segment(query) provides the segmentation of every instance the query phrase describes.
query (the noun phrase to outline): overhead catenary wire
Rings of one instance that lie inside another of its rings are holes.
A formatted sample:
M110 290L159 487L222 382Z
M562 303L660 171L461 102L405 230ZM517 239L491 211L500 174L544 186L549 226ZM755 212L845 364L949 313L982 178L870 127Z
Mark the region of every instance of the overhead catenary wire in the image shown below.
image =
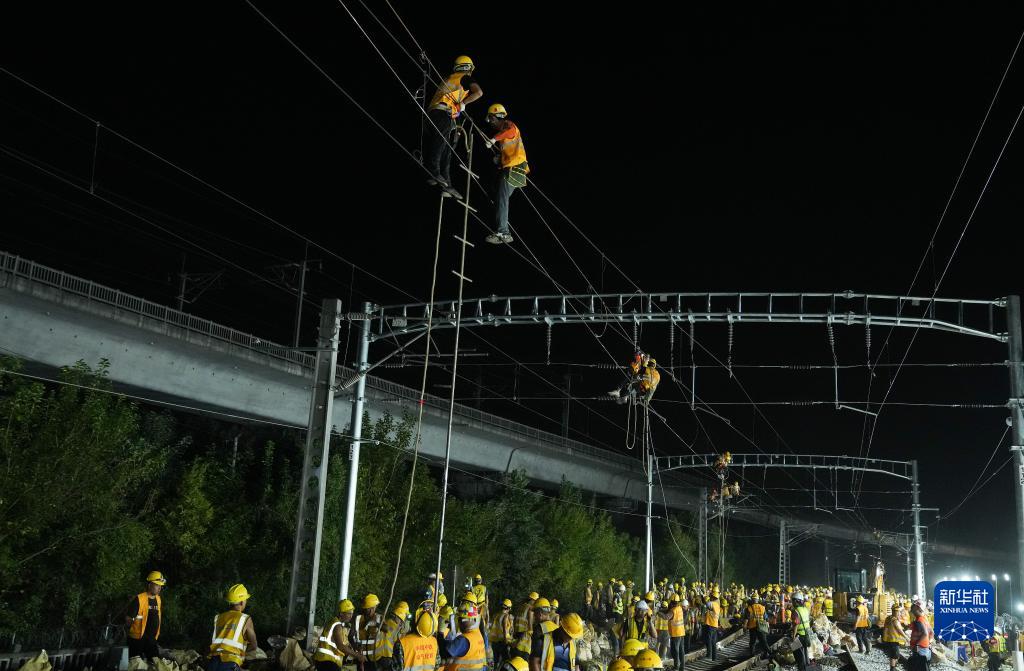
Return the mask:
M996 443L990 456L980 471L978 476L973 484L961 501L944 514L941 518L948 518L955 514L980 488L979 484L984 476L989 466L995 457L1009 432L1010 427L1007 426Z

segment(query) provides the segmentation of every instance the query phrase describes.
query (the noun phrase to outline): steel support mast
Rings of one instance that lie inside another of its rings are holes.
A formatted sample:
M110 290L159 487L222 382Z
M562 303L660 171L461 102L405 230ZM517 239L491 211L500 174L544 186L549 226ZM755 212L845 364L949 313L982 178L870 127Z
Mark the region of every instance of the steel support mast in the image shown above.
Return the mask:
M1017 527L1018 584L1024 590L1024 452L1024 415L1022 415L1022 402L1024 402L1024 371L1022 371L1022 360L1024 345L1022 338L1020 296L1010 296L1006 299L1008 358L1010 381L1010 398L1008 404L1010 412L1010 426L1012 433L1011 449L1015 467L1013 476L1014 481Z

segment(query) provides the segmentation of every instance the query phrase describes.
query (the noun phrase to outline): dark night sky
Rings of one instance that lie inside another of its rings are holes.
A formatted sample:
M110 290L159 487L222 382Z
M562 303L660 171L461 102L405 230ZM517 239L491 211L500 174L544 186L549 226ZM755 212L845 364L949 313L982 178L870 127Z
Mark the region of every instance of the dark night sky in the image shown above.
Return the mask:
M488 103L501 100L522 129L536 183L643 289L652 291L767 290L906 292L1020 32L1023 16L1009 3L753 3L748 6L588 5L558 14L557 3L447 5L399 2L394 6L440 68L463 51L473 56L486 99L470 109L479 122ZM155 6L145 3L32 3L18 19L3 22L0 59L6 68L319 243L323 269L310 276L310 297L391 303L415 300L349 266L347 259L423 301L428 295L437 201L417 166L242 1ZM220 283L191 306L197 314L283 342L290 339L293 297L256 277L272 277L269 266L302 257L302 241L102 130L96 168L96 193L150 219L140 220L5 154L0 159L1 248L161 302L172 302L183 251L190 272L227 270ZM880 416L871 456L921 460L924 505L948 509L966 494L1005 428L1003 409L949 410L887 406ZM417 148L420 125L417 109L336 1L262 2L256 4L410 150ZM1013 138L938 293L946 297L992 298L1024 291L1018 272L1022 163L1021 138ZM0 73L0 145L81 185L89 186L95 125ZM765 407L770 425L744 405L720 410L765 451L858 454L865 416L825 407ZM1022 103L1023 63L1015 63L913 293L930 295ZM954 517L929 526L932 536L1012 551L1014 538L1010 470L1004 469ZM1006 369L902 369L890 401L1001 403L1007 396ZM743 327L735 331L734 363L832 363L825 327ZM470 296L555 294L552 283L512 251L480 244L469 255ZM513 385L513 372L506 357L472 334L463 343L489 356L469 360L462 370L496 395L551 396L567 367L539 365ZM738 370L740 381L757 401L831 399L832 372ZM573 292L585 292L587 283L519 193L512 203L512 225L550 273ZM526 191L593 286L607 293L634 289L534 191ZM922 331L907 362L1003 362L1006 350L999 343ZM710 437L702 436L687 406L663 403L659 408L697 451L753 449L719 420L703 415ZM573 405L573 431L621 447L624 417L609 404ZM555 329L551 357L555 362L610 363L586 329ZM482 407L557 431L560 401L484 401ZM346 1L410 88L420 86L420 73L356 0ZM480 333L522 362L545 361L545 333L535 330ZM745 396L723 370L706 368L699 373L698 392L707 401L743 401ZM858 364L866 360L864 329L836 327L839 363ZM611 386L611 372L580 367L573 384L580 396L593 396ZM857 367L840 374L840 395L851 401L866 399L867 372ZM441 297L454 295L455 243L446 237L439 267ZM643 333L642 345L668 363L668 328L662 324ZM726 356L726 328L706 325L696 335L719 359ZM413 54L416 50L382 0L366 2ZM864 511L872 526L908 530L903 512ZM881 363L898 363L908 347L910 332L895 333ZM612 332L602 341L619 360L630 354L627 340ZM687 450L660 427L654 439L666 454ZM907 497L872 496L865 506L906 508ZM879 368L871 399L879 402L894 368ZM780 505L807 504L807 495L777 491ZM682 391L666 382L658 397L682 401ZM311 309L303 323L307 345L317 321ZM766 481L773 487L809 486L782 477ZM490 179L485 153L478 146L477 170ZM409 368L386 373L404 381L418 374ZM872 333L875 354L887 333L878 327ZM888 489L886 480L867 480L864 489ZM676 363L690 363L686 348L676 351ZM448 232L460 224L449 211Z

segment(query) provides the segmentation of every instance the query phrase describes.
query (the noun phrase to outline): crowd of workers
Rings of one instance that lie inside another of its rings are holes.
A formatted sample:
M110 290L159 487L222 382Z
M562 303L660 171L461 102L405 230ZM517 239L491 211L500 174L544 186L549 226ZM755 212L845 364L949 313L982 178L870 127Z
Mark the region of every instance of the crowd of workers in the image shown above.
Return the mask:
M464 196L453 187L450 172L456 138L454 133L458 119L469 104L483 97L483 91L473 76L475 65L469 56L461 55L455 59L451 72L437 88L427 106L427 116L435 131L428 133L423 164L429 173L428 183L440 187L444 195L460 199ZM508 221L508 210L510 198L515 189L525 187L530 170L520 130L508 117L507 109L500 102L488 106L486 119L490 132L483 137L486 147L497 149L493 162L498 168L494 198L495 206L494 231L486 237L487 242L494 244L507 244L513 242Z
M724 590L714 583L671 581L665 577L646 592L629 580L610 579L606 582L588 580L579 595L582 612L562 612L558 600L532 592L516 602L507 597L492 600L480 574L449 600L444 589L443 576L431 574L417 602L398 601L388 613L378 612L381 600L372 593L357 602L340 600L336 612L316 635L313 659L318 671L339 671L343 664L354 663L360 671L472 671L481 671L486 667L503 671L578 671L577 643L582 637L607 636L613 657L607 671L644 671L668 666L683 671L688 647L704 646L707 660L717 660L721 630L746 629L750 656L770 657L769 636L785 635L801 643L793 653L800 671L807 669L811 639L824 622L845 615L853 630L859 652L869 654L876 633L894 669L906 647L911 671L927 671L934 626L928 603L892 592L853 597L847 605L834 602L832 589L770 584L757 589L734 584ZM248 651L259 649L252 618L244 612L251 594L240 583L227 590L228 609L215 618L206 671L240 671ZM129 656L156 657L162 614L161 591L167 580L159 571L147 575L147 589L131 600L127 615ZM985 646L998 653L998 640Z

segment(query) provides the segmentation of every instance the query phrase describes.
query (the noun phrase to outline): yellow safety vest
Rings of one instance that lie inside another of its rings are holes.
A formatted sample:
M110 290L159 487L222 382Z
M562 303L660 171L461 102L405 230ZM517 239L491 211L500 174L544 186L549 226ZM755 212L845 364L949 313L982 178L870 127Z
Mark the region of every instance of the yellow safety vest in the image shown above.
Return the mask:
M796 606L794 610L799 617L800 621L796 628L796 632L798 636L809 634L810 628L810 610L805 606Z
M394 615L390 615L384 622L377 637L376 644L371 660L376 662L383 658L391 659L393 655L393 649L395 644L401 636L404 623L405 622Z
M593 592L591 586L588 585L584 591L584 601L585 605L591 605L593 598Z
M529 624L530 620L529 618L532 608L532 603L528 601L522 604L516 615L515 622L515 633L529 632Z
M870 627L870 624L868 614L868 609L865 605L861 604L857 606L858 617L855 624L855 628L865 628Z
M415 631L400 638L399 643L402 647L404 671L434 671L437 665L438 645L436 636L422 637Z
M828 617L832 617L834 613L834 604L833 599L827 597L824 601L824 614Z
M234 663L242 666L246 650L246 643L243 636L245 626L250 616L239 611L233 610L219 614L215 619L212 639L210 649L210 657L219 657L222 662L229 663Z
M335 643L334 638L335 629L341 627L342 638L347 640L349 632L348 626L335 617L326 624L319 638L313 661L322 662L320 661L336 663L339 667L343 665L344 655Z
M353 621L353 625L355 649L370 658L372 658L381 624L378 614L370 618L361 613L356 615Z
M684 636L686 632L685 629L685 621L684 612L682 606L677 603L670 611L669 630L670 637L674 638Z
M477 603L481 608L485 604L486 598L486 586L482 584L474 586L472 590L477 599Z
M555 655L553 635L549 632L544 634L544 639L541 652L540 663L540 667L541 671L551 671L554 667ZM576 645L574 640L570 639L568 644L569 650L568 652L570 669L567 671L573 671L576 667Z
M483 668L487 665L486 650L482 634L480 633L479 629L474 629L470 631L462 634L470 643L470 648L464 656L453 661L445 666L446 671L475 671Z
M492 643L511 643L513 640L513 625L511 613L506 613L502 612L494 621L491 627L490 634Z
M458 117L462 102L465 98L467 93L461 83L463 77L468 76L468 72L454 72L447 77L445 82L439 86L430 102L430 109L439 109L449 111L452 118Z
M669 627L669 617L662 614L662 611L657 611L655 617L655 630L659 632L662 631L667 631Z
M886 643L906 643L906 639L898 631L899 619L894 615L890 615L885 621L883 630L882 641Z
M133 621L128 633L129 637L136 640L141 639L144 633L148 622L149 612L149 600L150 596L147 591L137 595L138 603L138 612ZM157 606L157 626L154 640L158 639L160 631L160 626L162 622L162 601L160 596L156 594L155 598Z

